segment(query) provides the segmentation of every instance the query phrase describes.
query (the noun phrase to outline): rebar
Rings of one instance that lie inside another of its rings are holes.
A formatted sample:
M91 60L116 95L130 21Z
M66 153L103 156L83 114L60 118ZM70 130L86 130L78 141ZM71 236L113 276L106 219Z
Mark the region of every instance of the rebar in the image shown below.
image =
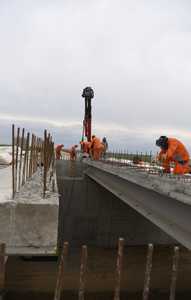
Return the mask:
M43 186L43 197L45 198L47 183L47 130L44 130L44 163L43 161L44 167L44 171Z
M169 300L175 300L176 287L178 271L179 255L179 247L175 246L177 247L174 247L174 252L172 268L171 282L170 289L170 293Z
M30 162L29 158L30 144L30 133L28 133L28 137L27 135L28 138L27 140L26 151L26 179L24 180L26 180L30 177L29 174L29 162Z
M18 181L17 183L18 173L18 158L19 146L20 132L20 128L17 128L17 132L16 143L16 151L15 166L15 190L17 193L17 189Z
M146 264L145 276L144 283L143 294L142 299L144 300L148 300L149 296L150 287L150 283L152 267L153 250L154 248L153 249L153 244L149 244L148 247L147 257Z
M27 137L25 145L25 151L24 160L22 176L22 185L24 185L26 181L27 175L27 164L28 148L30 135L31 134L27 133Z
M123 238L119 238L118 243L118 252L117 256L116 273L116 280L115 287L114 300L120 300L120 294L121 282L122 270L123 258L124 244L124 240Z
M21 183L21 174L22 168L23 154L24 140L25 130L23 127L22 132L21 143L20 154L20 158L19 173L18 188L19 189L20 189Z
M15 126L13 123L12 128L12 196L14 199L15 195Z
M6 247L5 243L1 243L0 246L0 281L2 285L2 288L4 288L5 280L5 261L6 263L5 257Z
M20 190L21 186L25 184L27 180L31 178L36 171L37 171L38 167L44 167L43 178L43 195L45 196L48 171L52 166L52 171L54 167L54 144L52 140L52 136L46 132L45 139L44 141L40 138L33 134L30 140L30 133L28 132L25 140L25 128L22 129L22 134L20 137L20 127L17 128L17 134L15 137L15 126L13 123L12 128L12 195L14 199L15 193ZM51 180L53 175L51 175L49 180ZM49 173L52 174L52 172Z
M81 260L80 271L79 289L78 298L80 300L84 300L85 289L85 285L87 265L87 246L83 245L85 246L82 246Z
M63 287L64 278L65 260L68 254L68 250L69 246L68 242L64 242L64 243L61 255L59 264L58 273L56 284L55 292L54 296L54 300L59 300L61 299L61 295Z
M32 176L33 166L33 158L34 144L34 134L32 134L31 143L30 147L30 151L29 166L29 173L28 177L30 178Z

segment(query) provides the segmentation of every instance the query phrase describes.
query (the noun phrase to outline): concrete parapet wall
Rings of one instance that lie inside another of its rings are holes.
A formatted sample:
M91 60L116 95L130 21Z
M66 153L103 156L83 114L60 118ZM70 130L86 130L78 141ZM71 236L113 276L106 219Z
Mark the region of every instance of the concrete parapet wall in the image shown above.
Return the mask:
M42 195L42 184L40 178L40 174L37 172L21 189L16 195L15 200L5 200L0 202L0 241L6 243L7 249L7 254L16 254L21 255L28 254L30 255L55 254L56 250L57 242L58 214L58 197L57 193L52 192L49 190L43 200Z

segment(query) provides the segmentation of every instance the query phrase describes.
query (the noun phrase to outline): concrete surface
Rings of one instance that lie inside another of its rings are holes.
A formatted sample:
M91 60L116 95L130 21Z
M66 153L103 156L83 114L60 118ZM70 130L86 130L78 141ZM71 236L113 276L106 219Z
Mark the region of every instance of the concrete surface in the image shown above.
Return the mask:
M90 178L86 164L80 162L76 162L65 161L57 161L57 178L60 197L59 222L59 245L62 246L64 240L69 242L71 247L75 247L84 244L101 247L111 248L116 246L119 237L124 237L127 245L137 245L146 244L150 242L157 244L173 244L174 240L132 208L121 200L118 196L109 191L104 187ZM71 171L70 167L77 170L76 175ZM82 172L80 177L78 171Z
M58 194L55 192L51 192L51 185L44 200L42 196L42 178L39 170L38 172L34 174L32 178L27 181L25 185L21 188L20 192L17 192L14 200L6 198L8 197L1 198L0 205L0 241L6 243L7 249L7 254L14 254L23 255L27 254L32 255L51 254L55 254L57 243L58 212Z
M148 189L153 190L161 194L175 199L181 202L191 205L191 179L189 176L187 181L185 178L181 179L181 176L173 176L169 177L165 175L162 176L150 174L147 172L141 171L141 169L135 169L127 167L120 167L110 164L105 164L105 163L86 160L85 163L89 166L93 166L107 172L118 176L119 177L131 182Z
M189 197L191 189L190 188L190 183L180 179L180 180L169 178L165 176L161 177L156 175L151 175L144 172L140 172L137 170L127 168L121 168L109 165L99 162L85 162L88 166L86 173L89 177L120 199L149 220L186 247L191 249L191 207Z

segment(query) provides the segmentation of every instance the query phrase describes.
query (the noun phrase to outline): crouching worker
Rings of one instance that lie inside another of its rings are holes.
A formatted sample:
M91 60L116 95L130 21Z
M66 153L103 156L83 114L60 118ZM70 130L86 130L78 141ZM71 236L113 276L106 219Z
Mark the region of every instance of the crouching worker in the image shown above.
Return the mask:
M77 154L76 150L78 147L78 145L76 145L72 146L69 150L70 158L70 160L74 160L72 161L76 160L77 156Z
M59 144L61 145L57 145L55 150L56 154L56 159L59 160L60 160L62 156L61 153L62 150L64 146L63 144Z
M86 141L82 141L80 142L82 153L83 153L82 157L84 158L88 158L89 157L89 153L91 144L91 142Z
M183 143L178 140L174 138L169 138L165 136L161 136L157 141L156 139L156 145L160 147L161 149L158 158L163 164L165 174L166 173L170 173L170 163L173 162L175 164L173 172L175 174L182 174L189 173L190 170L189 165L189 154Z

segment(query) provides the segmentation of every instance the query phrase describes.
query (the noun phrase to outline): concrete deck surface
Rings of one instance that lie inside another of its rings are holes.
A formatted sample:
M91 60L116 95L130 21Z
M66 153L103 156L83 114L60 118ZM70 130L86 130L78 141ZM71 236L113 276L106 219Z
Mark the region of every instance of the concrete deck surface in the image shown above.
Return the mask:
M187 178L179 176L175 176L168 177L168 175L154 175L144 171L140 169L135 169L127 167L117 166L111 164L107 164L102 162L97 162L88 160L84 162L86 165L94 167L110 173L131 182L143 187L154 191L164 195L175 199L186 204L191 205L191 177Z

